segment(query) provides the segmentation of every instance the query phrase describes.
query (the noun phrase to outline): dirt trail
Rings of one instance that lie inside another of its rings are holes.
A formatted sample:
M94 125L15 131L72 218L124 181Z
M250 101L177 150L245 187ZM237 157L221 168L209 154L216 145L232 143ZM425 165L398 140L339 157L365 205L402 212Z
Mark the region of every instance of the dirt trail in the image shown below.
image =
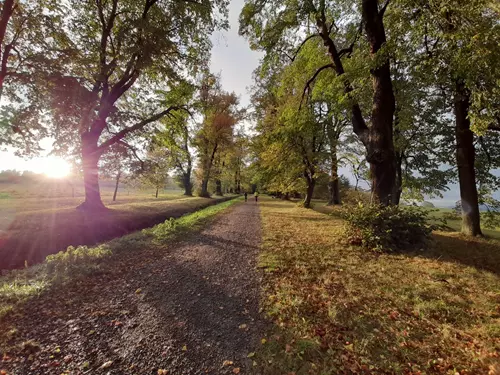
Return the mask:
M253 362L247 355L255 350L263 330L263 323L258 314L259 276L255 266L261 237L258 205L252 202L238 204L220 216L206 228L171 246L165 252L152 254L145 250L137 258L149 258L146 262L139 261L117 275L103 275L61 292L55 291L45 295L30 303L16 322L19 331L15 335L18 342L28 342L21 353L0 362L0 369L4 368L11 374L158 374L159 369L168 370L168 375L215 374L231 374L235 373L248 374ZM233 361L232 365L223 365L224 361Z

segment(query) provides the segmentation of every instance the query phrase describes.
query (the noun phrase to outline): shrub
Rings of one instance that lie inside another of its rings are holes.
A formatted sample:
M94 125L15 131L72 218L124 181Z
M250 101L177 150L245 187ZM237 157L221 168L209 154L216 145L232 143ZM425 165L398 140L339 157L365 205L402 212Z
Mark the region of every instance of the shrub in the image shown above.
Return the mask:
M437 225L429 224L429 210L418 207L383 206L359 203L357 206L350 207L342 211L342 215L347 224L346 233L347 238L350 243L370 249L381 251L395 251L415 248L419 248L426 245L430 237L432 230L439 229Z
M101 258L111 256L112 252L107 245L100 245L95 247L79 246L77 247L69 246L66 251L62 251L46 257L47 269L48 273L57 276L71 275L73 273L89 273L96 269L95 260Z

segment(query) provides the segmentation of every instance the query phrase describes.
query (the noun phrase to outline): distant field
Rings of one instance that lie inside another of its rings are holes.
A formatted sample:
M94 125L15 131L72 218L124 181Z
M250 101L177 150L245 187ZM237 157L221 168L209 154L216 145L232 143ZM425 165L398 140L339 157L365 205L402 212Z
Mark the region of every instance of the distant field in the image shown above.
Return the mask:
M102 183L102 198L109 210L103 213L93 214L78 211L74 208L83 201L83 195L67 196L67 191L62 191L52 184L52 190L40 190L36 187L22 186L15 184L0 184L0 269L22 267L25 263L32 264L42 261L46 255L65 249L70 245L91 245L147 227L157 224L170 217L177 217L214 203L214 199L183 197L181 190L160 190L159 198L155 198L153 190L140 190L128 191L124 189L119 193L116 202L112 202L113 189Z

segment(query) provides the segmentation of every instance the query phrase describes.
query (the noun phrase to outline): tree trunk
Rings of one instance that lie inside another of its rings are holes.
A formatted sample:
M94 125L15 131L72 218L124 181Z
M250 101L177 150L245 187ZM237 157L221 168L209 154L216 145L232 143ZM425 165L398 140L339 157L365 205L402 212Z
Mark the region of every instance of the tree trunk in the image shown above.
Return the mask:
M401 197L402 191L402 163L403 157L402 159L401 155L396 155L395 163L396 165L396 175L393 193L392 196L392 204L395 205L399 205Z
M373 103L371 117L371 124L367 146L367 159L370 164L372 183L372 200L383 205L389 205L392 201L391 197L393 193L396 176L395 157L393 138L393 119L395 108L395 99L393 91L389 59L388 57L371 70L373 86ZM383 22L383 13L378 10L378 0L362 0L362 13L366 34L370 47L370 52L375 60L379 51L386 42L386 37Z
M216 187L215 194L218 196L223 196L222 185L221 180L219 179L215 179L215 183Z
M306 208L311 208L311 202L314 191L315 186L315 182L316 182L314 178L306 178L307 182L307 186L306 195L304 199L303 206Z
M200 196L203 197L209 197L210 195L208 192L208 180L209 179L206 178L202 179L201 186Z
M336 151L336 144L332 144L331 147L332 148L331 153L331 167L330 180L328 184L329 198L327 205L336 205L340 204L339 182L338 173L338 163Z
M116 201L116 198L119 186L119 182L121 175L121 170L119 170L116 177L116 181L115 188L113 196L113 201Z
M187 168L186 172L184 172L182 178L183 178L184 194L186 196L192 196L192 192L193 188L191 181L191 168Z
M475 171L475 150L473 140L473 134L470 128L470 122L468 115L470 100L470 95L465 86L464 81L458 80L456 82L454 103L456 143L456 154L462 209L462 232L467 235L472 236L482 235L480 225L480 216Z
M155 197L156 198L158 198L159 189L158 185L156 188Z
M101 200L98 176L98 162L100 157L100 153L97 146L97 138L89 132L84 134L81 136L82 146L82 164L84 181L85 197L85 201L77 209L90 210L103 210L105 207Z

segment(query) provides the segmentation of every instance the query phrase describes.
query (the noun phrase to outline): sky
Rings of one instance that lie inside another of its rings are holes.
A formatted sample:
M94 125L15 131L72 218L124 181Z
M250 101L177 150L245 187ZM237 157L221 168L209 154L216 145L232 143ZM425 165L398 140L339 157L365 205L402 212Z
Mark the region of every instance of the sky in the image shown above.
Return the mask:
M240 97L240 101L243 106L248 106L250 103L250 96L248 90L252 84L252 74L259 63L262 53L250 49L246 39L238 35L238 20L240 12L244 4L244 0L232 0L230 5L229 16L230 27L229 31L217 32L212 36L213 49L212 51L211 70L215 73L221 73L222 85L226 91L234 92ZM14 155L12 151L0 151L0 170L8 169L27 170L31 170L37 172L44 172L50 159L44 158L37 158L29 160L25 160ZM456 185L450 185L450 191L443 192L443 199L428 199L437 206L453 206L455 202L459 199L458 188ZM354 181L347 170L341 168L340 173L348 176ZM50 149L50 142L48 139L45 144L48 153Z

